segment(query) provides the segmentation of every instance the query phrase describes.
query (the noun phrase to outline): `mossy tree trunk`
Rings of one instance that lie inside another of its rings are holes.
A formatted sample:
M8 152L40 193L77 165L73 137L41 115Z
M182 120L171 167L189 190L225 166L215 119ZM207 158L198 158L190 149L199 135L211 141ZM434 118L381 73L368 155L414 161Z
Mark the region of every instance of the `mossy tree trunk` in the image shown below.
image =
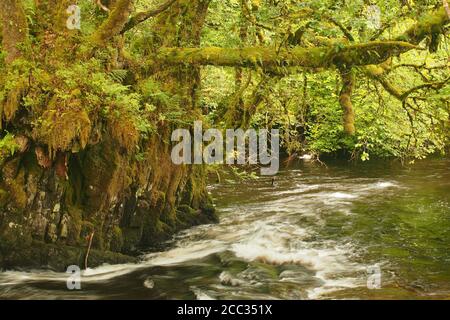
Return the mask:
M2 21L2 46L6 53L6 63L11 63L21 55L21 50L17 47L25 42L28 32L27 23L24 10L20 0L4 0L0 2L0 18Z
M350 69L351 70L345 69L347 70L341 70L341 76L343 84L342 89L340 93L339 101L343 111L343 117L344 131L346 134L351 136L355 134L355 114L351 98L355 84L355 76L354 71Z
M105 262L135 261L119 253L132 254L140 248L154 247L178 230L197 224L217 221L206 190L205 175L202 167L175 166L171 160L170 135L173 127L164 123L158 125L158 134L141 141L135 137L133 126L124 120L108 123L83 107L83 87L75 88L61 96L61 91L67 90L53 75L75 64L86 63L100 53L116 48L101 68L93 72L106 72L114 68L126 68L126 58L122 54L122 30L129 19L134 1L118 0L111 5L109 16L87 40L76 30L66 29L67 9L71 1L38 0L39 24L33 28L39 47L23 55L39 60L46 78L55 87L44 90L33 85L33 75L24 74L26 90L12 90L1 106L9 106L9 113L1 112L5 128L24 137L25 143L20 152L6 159L2 165L0 184L1 197L0 226L0 267L35 266L47 265L60 269L69 264L84 265L83 261L89 236L94 234L90 266ZM198 46L204 18L210 1L186 1L179 1L161 15L154 33L153 51L163 46ZM178 107L187 109L192 119L198 118L197 93L200 83L200 71L198 66L176 66L152 71L150 77L171 95L180 97ZM25 41L27 28L20 1L10 0L1 3L8 16L3 15L3 47L8 52L7 61L11 62L21 57L20 45ZM23 105L22 97L35 91L43 101L39 107L40 119L49 117L46 130L36 129L32 116ZM128 150L133 148L138 143L145 157L137 162L135 152ZM165 105L159 105L160 111L164 112Z

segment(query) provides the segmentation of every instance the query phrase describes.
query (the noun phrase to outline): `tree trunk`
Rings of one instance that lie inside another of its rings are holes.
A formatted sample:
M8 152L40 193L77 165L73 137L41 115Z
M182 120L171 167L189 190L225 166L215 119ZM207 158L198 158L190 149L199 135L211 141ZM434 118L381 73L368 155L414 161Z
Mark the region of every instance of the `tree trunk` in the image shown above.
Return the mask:
M10 63L21 56L19 45L25 42L28 31L26 17L22 5L20 4L20 0L2 0L0 3L0 18L2 22L2 45L7 55L6 58L6 63Z
M341 76L343 83L342 89L340 93L339 101L341 106L344 113L343 117L344 131L347 135L353 136L355 133L355 115L353 107L353 104L351 99L355 83L355 78L354 71L350 69L341 70Z

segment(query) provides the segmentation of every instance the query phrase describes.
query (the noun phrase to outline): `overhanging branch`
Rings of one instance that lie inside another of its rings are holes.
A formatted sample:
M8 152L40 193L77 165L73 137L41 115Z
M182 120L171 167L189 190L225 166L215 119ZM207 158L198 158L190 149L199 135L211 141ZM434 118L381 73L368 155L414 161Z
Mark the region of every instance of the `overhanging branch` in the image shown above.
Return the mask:
M332 17L333 16L325 15L325 19L329 20L332 23L340 29L341 31L350 42L354 42L355 40L353 36L347 28L341 23L337 20Z
M276 50L275 48L261 47L229 48L210 47L204 48L161 48L154 58L154 63L173 65L182 65L186 64L242 67L270 69L295 67L318 68L326 68L334 66L347 68L355 66L377 65L396 55L418 48L417 46L427 35L437 32L442 32L444 26L450 21L444 7L426 14L418 22L403 34L392 41L373 41L368 43L347 45L343 43L333 45L310 48L298 47Z
M142 12L137 13L136 15L130 18L123 28L121 32L122 34L138 25L139 24L163 12L172 6L177 0L167 0L167 1L156 8L148 11Z
M395 38L398 40L405 41L415 44L418 44L426 37L434 33L440 33L443 29L450 21L450 19L445 9L443 7L433 12L425 15L415 24L411 27L403 34ZM386 70L380 66L370 65L364 67L364 73L369 77L379 82L387 92L399 100L402 101L406 100L411 93L421 89L438 87L446 83L448 79L443 82L431 83L425 83L404 92L388 80L386 76Z
M427 82L416 86L405 91L403 91L395 86L392 82L388 80L384 73L385 70L381 67L377 66L365 66L364 69L364 73L369 77L379 82L387 92L400 101L403 102L413 93L423 89L427 89L429 88L437 90L441 89L444 85L450 81L450 77L442 81L436 82Z
M270 69L276 67L292 67L296 66L312 68L325 68L333 66L341 66L345 67L378 64L395 55L417 48L416 46L409 43L397 41L378 41L361 44L332 46L311 48L297 47L290 49L284 49L278 50L274 48L262 47L230 48L209 47L205 48L162 48L158 53L155 62L171 65L181 65L186 64L242 67Z
M421 42L425 37L435 34L442 33L443 27L450 22L450 19L444 7L443 7L430 13L428 13L421 17L418 22L411 27L403 34L395 38L395 40L409 42L413 44L417 44Z
M92 35L92 39L95 44L101 46L106 44L109 40L115 36L120 34L128 20L133 8L134 0L118 0L114 7L109 16L102 24L96 32Z

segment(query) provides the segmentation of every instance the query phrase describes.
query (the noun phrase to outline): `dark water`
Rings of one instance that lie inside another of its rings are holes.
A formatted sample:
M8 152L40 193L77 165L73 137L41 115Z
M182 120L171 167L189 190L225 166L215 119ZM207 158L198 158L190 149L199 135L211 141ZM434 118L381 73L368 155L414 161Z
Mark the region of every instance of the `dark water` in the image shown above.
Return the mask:
M149 254L137 265L104 266L83 273L80 291L69 291L66 287L67 274L42 271L0 273L0 298L70 298L93 299L117 298L122 299L272 299L411 299L450 298L450 160L427 160L410 167L384 162L356 165L347 163L331 164L326 167L311 163L300 163L281 172L274 187L268 177L254 181L211 186L211 191L221 216L221 223L191 229L176 236L165 252ZM370 272L380 269L380 277Z

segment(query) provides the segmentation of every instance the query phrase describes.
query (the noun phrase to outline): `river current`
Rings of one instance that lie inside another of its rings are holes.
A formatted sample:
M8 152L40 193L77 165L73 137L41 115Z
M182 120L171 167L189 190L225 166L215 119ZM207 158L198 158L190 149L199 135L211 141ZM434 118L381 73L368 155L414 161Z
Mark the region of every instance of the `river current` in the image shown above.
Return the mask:
M234 182L229 181L209 186L220 216L220 223L195 227L177 234L166 246L165 251L146 254L139 264L107 265L81 272L81 290L68 290L66 286L68 274L42 270L0 272L0 298L16 299L411 299L450 298L450 160L433 159L406 166L390 162L374 162L363 164L353 164L346 162L329 162L326 166L310 162L300 162L282 170L273 183L271 178Z

